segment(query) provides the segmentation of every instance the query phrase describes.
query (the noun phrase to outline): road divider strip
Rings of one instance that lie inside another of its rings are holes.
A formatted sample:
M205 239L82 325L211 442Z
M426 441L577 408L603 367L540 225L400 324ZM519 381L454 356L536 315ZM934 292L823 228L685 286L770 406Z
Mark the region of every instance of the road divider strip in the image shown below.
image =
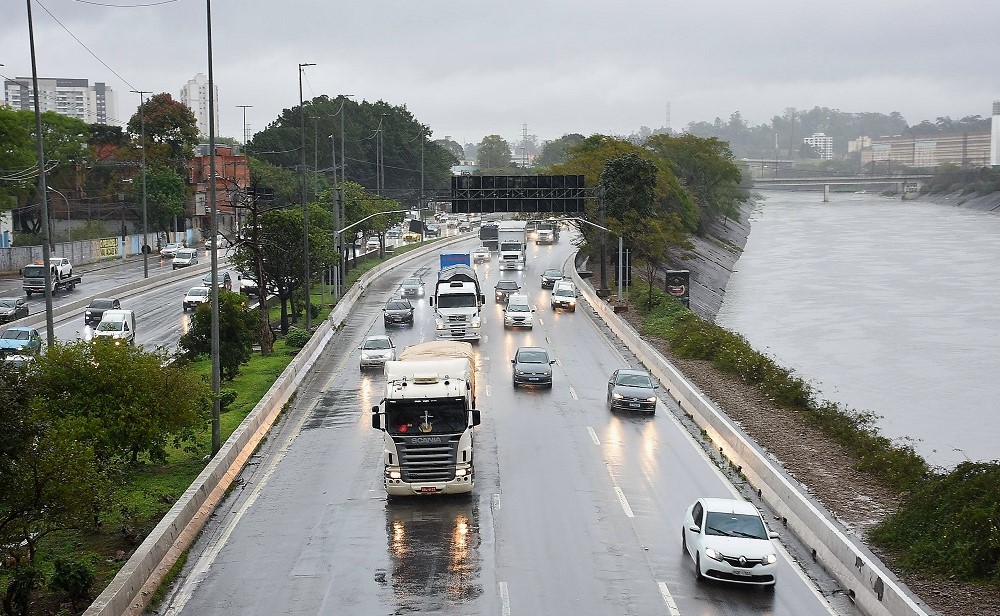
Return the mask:
M759 495L781 518L782 523L812 549L816 559L843 585L848 595L863 612L870 616L928 616L933 613L923 608L910 590L858 539L833 520L833 516L805 496L805 492L781 469L773 464L759 447L736 426L674 366L648 343L582 280L575 268L570 268L571 275L583 298L614 333L664 387L665 391L705 432L718 449L747 479L749 484L757 489Z
M84 612L85 616L142 615L153 594L180 556L190 547L209 518L294 393L301 382L358 300L378 277L394 268L437 251L441 248L470 239L470 235L459 235L400 255L382 263L363 274L338 303L328 318L322 323L265 395L222 446L220 450L136 550L111 582ZM138 292L145 286L153 287L174 276L166 276L146 279L105 292L114 295L121 295L128 291ZM67 312L77 308L61 307Z

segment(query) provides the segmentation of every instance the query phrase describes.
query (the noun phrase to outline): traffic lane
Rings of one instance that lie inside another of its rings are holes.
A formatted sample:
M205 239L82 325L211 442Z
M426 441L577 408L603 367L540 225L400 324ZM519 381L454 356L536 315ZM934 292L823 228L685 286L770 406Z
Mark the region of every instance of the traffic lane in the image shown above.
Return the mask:
M250 464L241 475L241 486L215 515L193 551L167 613L218 614L281 614L331 613L338 610L361 614L398 613L408 611L451 611L472 605L476 613L497 613L490 561L483 562L483 554L490 555L490 498L470 498L388 501L382 486L382 434L370 427L370 408L381 399L385 380L376 370L358 375L359 345L365 336L384 331L380 309L386 298L395 293L402 278L437 261L436 254L381 278L369 288L298 391L297 398L267 442L274 458ZM435 336L433 320L419 320L415 327L390 330L403 344Z
M535 420L547 419L546 410L561 419L550 428L540 427L538 432L552 434L566 432L577 447L561 456L545 456L544 460L525 462L521 475L542 467L554 477L574 477L586 468L590 487L605 485L605 493L596 488L587 494L595 501L573 511L596 507L601 513L618 510L618 521L629 520L631 524L604 537L599 534L615 518L602 516L593 536L597 542L620 541L633 536L633 550L641 546L644 559L627 578L648 580L631 591L614 582L604 581L605 586L618 590L620 594L603 593L617 601L625 594L638 606L663 606L663 593L678 593L680 605L700 613L721 614L760 613L761 608L775 614L826 613L825 601L816 595L810 583L797 578L796 571L782 560L782 584L775 593L706 583L692 590L692 564L680 555L680 521L684 510L697 496L730 496L728 485L682 430L662 412L653 418L611 415L606 408L606 379L615 368L629 365L629 361L601 340L596 328L574 318L588 319L582 314L545 312L529 335L525 332L510 333L511 349L524 343L548 346L566 374L566 390L577 404L571 412L564 412L564 398L560 400L559 370L555 371L554 400L535 406L516 403ZM535 433L524 433L515 441L526 451L536 455L565 445L544 440L526 445L523 441ZM543 484L524 506L527 512L533 498L572 502L574 493L555 498L550 490L561 490L562 484L547 491ZM510 503L519 490L508 488L516 465L503 466L504 503ZM558 466L563 459L599 460L599 464L576 462L559 471ZM520 542L529 545L564 528L545 529L536 539ZM546 609L548 605L531 603L530 610ZM582 529L588 524L578 521L571 524ZM503 431L498 427L500 444L504 445ZM519 595L510 590L512 604ZM589 455L581 444L592 446ZM567 516L564 505L558 518ZM526 594L535 598L538 588ZM503 526L509 508L504 507ZM617 602L606 608L621 608ZM572 541L566 536L560 545ZM584 493L577 487L574 494Z

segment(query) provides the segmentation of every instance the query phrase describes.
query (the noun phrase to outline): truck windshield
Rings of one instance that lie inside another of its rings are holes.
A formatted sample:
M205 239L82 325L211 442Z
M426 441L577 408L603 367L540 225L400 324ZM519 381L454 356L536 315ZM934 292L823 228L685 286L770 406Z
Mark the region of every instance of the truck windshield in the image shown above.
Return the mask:
M500 249L502 251L521 251L521 244L517 242L505 242L501 244Z
M468 426L467 413L461 400L414 400L386 401L386 421L387 431L393 435L454 434L464 431Z
M23 269L23 278L44 278L45 274L45 269L41 266L25 266Z
M458 308L477 307L477 299L475 294L446 294L438 296L438 307L443 309L454 308Z

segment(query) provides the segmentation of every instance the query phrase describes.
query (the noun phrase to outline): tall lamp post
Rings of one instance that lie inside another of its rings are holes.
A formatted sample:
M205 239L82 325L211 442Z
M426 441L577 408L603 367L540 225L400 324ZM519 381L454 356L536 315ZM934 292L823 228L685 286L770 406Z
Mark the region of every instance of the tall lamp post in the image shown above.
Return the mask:
M342 101L341 106L337 113L340 115L340 141L341 163L340 183L336 207L340 219L336 225L334 240L338 255L338 262L334 265L338 269L335 286L335 293L338 298L342 290L343 279L346 271L342 262L344 252L340 245L340 232L339 225L346 217L345 202L346 178L345 129L346 101L354 95L341 95Z
M608 228L578 217L571 217L564 219L577 221L594 227L611 234L618 236L618 266L617 295L619 304L622 301L624 272L623 245L623 238L621 234L615 232Z
M144 278L148 278L149 273L148 268L148 254L150 250L148 243L147 194L147 182L146 151L144 124L144 95L152 92L148 91L131 90L132 93L136 93L140 95L140 109L141 139L142 143L141 156L142 182L142 221L143 243L141 250L143 254L143 258Z
M211 251L211 332L211 383L213 396L212 425L212 455L216 455L221 448L221 403L219 394L221 390L220 339L218 256L217 246L218 230L216 158L215 109L212 36L211 0L206 0L207 33L209 126L209 161L209 194L211 218L211 228L213 247Z
M311 331L310 280L310 276L308 224L308 208L306 200L306 169L305 146L305 116L303 96L302 77L304 67L316 65L313 63L298 63L299 75L300 115L301 190L301 197L303 213L303 229L304 271L305 311L305 323L307 331Z
M249 108L253 108L253 105L238 105L237 107L243 109L243 140L244 151L243 153L247 161L248 175L248 187L249 185L249 151L248 147L249 133L246 121L246 110ZM237 209L236 214L237 237L241 237L242 231L240 220L239 209Z

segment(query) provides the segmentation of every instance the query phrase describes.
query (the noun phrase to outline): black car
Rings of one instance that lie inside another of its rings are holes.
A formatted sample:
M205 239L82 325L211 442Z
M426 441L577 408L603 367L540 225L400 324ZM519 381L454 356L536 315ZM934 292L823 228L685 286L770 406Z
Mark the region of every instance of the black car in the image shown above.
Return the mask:
M495 298L497 302L504 301L511 295L519 292L521 287L517 281L513 280L499 280L495 286Z
M648 373L640 370L620 369L614 372L609 380L607 398L609 410L633 410L654 413L656 405L655 384Z
M8 297L6 298L0 298L0 322L7 323L28 316L29 312L27 304L25 299L20 297Z
M407 323L412 325L414 321L414 309L412 305L408 300L400 298L395 298L389 300L383 308L384 325L387 326L394 324L400 324Z
M551 364L556 362L550 358L546 349L539 347L519 347L511 361L513 368L513 387L516 388L520 385L539 385L552 388L552 373Z
M556 281L560 280L564 277L562 271L558 269L546 269L541 276L541 287L544 289L552 289Z
M95 298L85 310L85 325L98 324L101 320L105 311L121 309L120 299L115 298Z

